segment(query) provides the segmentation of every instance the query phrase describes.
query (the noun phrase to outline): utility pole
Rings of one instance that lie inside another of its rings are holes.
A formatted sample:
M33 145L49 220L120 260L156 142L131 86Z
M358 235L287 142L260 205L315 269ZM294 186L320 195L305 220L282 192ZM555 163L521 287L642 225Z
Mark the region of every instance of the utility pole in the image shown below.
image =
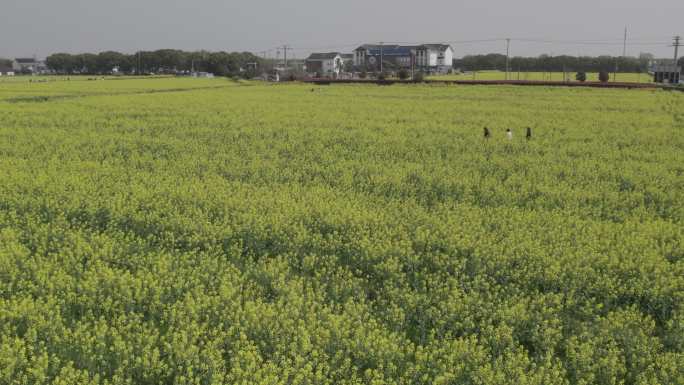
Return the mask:
M411 78L412 80L415 79L415 55L412 51L410 56L411 62Z
M285 45L283 46L284 58L284 68L286 72L288 67L287 64L287 53L288 49L292 49L289 46Z
M506 80L509 80L509 76L510 54L510 43L511 39L509 38L506 39L507 44L506 53Z
M380 42L380 73L383 73L383 42Z
M681 36L674 36L673 39L674 55L674 62L675 66L677 65L679 56L678 55L678 48L684 46L681 42Z
M563 81L566 82L567 82L567 76L566 67L564 63L562 68L563 72Z
M628 56L626 55L627 43L627 27L625 27L624 34L623 51L622 57L623 56L624 57Z

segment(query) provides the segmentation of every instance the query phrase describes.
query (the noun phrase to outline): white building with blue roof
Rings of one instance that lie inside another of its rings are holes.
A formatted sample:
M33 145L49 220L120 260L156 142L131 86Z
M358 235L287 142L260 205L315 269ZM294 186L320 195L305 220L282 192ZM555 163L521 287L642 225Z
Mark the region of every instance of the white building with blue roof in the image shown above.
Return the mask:
M404 45L391 45L365 44L354 50L354 66L358 68L373 71L386 70L396 70L413 68L427 72L447 72L452 68L453 62L453 50L451 46L447 44L424 44L412 46ZM379 64L382 59L382 66Z

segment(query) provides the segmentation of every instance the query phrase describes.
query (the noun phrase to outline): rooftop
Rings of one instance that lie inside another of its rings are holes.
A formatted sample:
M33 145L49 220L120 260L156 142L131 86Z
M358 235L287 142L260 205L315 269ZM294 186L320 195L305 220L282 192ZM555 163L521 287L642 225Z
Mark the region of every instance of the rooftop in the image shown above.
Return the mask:
M325 60L330 60L335 58L339 55L341 55L337 52L331 52L327 53L312 53L307 59L308 61Z
M407 56L411 54L411 51L417 48L417 46L388 45L377 45L365 44L355 50L366 50L368 54L373 56L381 54L385 56Z
M16 58L15 61L20 64L31 64L40 62L36 59L32 58Z
M428 44L422 44L421 47L426 47L424 48L430 49L444 51L451 47L447 44L435 43L430 43Z
M356 49L356 51L365 50L367 51L369 55L380 55L381 50L383 55L392 56L403 56L410 55L413 50L427 49L443 51L449 49L451 45L438 43L426 43L428 44L414 45L396 45L390 44L386 45L370 44L365 44Z

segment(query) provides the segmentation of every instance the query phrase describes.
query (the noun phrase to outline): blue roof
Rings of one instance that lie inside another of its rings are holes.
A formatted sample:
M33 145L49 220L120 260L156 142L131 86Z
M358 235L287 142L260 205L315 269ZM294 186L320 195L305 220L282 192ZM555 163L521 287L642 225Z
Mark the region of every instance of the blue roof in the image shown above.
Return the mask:
M376 44L365 44L355 50L356 51L365 50L368 56L379 56L382 50L382 55L393 56L411 56L412 51L421 50L428 50L426 49L444 51L451 46L444 44L434 44L413 45L385 45L381 46Z
M381 46L377 45L367 45L362 47L366 49L368 55L374 56L378 56L382 53L383 56L410 56L412 50L416 48L412 46L389 45L385 45Z

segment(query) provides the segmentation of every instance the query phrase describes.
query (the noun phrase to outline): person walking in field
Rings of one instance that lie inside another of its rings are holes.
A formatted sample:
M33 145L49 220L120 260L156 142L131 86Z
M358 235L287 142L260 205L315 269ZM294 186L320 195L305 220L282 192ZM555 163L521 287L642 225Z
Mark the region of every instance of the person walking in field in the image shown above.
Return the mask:
M532 137L532 131L530 127L527 127L526 138L528 140L530 140Z
M512 140L513 138L513 134L510 128L506 130L506 135L508 139L508 140Z
M489 129L486 127L484 127L484 137L485 139L489 139L491 136Z

